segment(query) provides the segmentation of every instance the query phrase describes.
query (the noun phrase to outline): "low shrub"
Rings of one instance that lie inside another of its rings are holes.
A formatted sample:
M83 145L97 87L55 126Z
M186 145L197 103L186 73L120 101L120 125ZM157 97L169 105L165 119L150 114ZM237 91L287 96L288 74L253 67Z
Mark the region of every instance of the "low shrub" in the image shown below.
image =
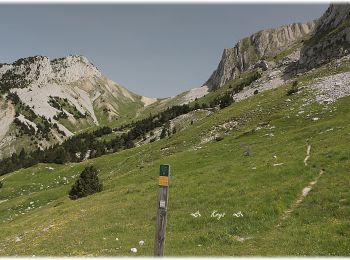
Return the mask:
M298 82L299 81L294 81L292 84L291 88L289 90L288 88L287 95L288 96L289 96L293 94L298 92L299 91Z
M218 136L214 139L217 141L221 141L225 138L222 136Z

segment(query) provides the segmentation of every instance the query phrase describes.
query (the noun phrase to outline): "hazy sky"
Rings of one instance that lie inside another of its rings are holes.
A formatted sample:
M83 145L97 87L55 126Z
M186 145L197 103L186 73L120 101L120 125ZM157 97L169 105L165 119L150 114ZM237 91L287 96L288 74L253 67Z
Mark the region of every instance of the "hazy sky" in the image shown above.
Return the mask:
M259 5L255 4L245 5L232 4L218 5L151 5L125 5L120 4L94 5L10 5L0 4L0 63L11 63L21 57L44 55L52 58L61 57L71 54L80 54L85 56L100 69L103 74L134 92L150 97L163 97L175 95L183 91L199 86L206 81L218 64L224 48L232 47L240 39L262 29L275 27L294 22L306 22L319 17L327 8L328 4L295 4L281 5L271 4Z

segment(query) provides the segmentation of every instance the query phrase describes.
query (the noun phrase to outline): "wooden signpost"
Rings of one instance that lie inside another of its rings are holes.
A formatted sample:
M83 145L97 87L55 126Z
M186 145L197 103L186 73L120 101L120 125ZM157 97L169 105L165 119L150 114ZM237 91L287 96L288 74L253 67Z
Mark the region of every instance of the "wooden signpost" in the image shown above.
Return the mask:
M164 249L166 229L166 218L168 199L168 192L170 173L170 165L161 164L160 166L159 187L157 207L157 214L155 240L154 252L154 256L164 256Z

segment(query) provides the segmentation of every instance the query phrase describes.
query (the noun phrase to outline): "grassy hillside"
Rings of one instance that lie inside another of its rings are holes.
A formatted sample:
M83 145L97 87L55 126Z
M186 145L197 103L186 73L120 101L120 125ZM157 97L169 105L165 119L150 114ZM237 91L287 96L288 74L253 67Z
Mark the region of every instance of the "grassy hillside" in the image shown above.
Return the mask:
M42 164L2 176L3 186L0 190L0 255L87 255L91 256L112 255L132 255L129 248L138 247L137 255L152 255L154 242L157 184L160 164L169 163L172 169L165 254L174 256L209 255L350 255L350 199L349 183L350 153L348 147L350 139L350 97L342 98L335 103L322 106L314 102L308 104L303 101L314 94L307 89L287 98L286 94L290 84L276 89L264 92L230 106L194 123L186 129L160 141L77 164L57 165ZM68 197L68 192L77 176L88 165L95 165L100 171L99 176L105 186L103 192L72 202ZM225 215L221 219L210 217L214 210ZM302 190L311 184L312 188L307 196L302 196ZM312 145L310 157L304 164L308 145ZM198 211L202 216L196 218L190 215ZM303 85L310 81L310 77L303 77ZM146 241L144 246L137 245L140 240ZM305 113L299 114L301 106Z

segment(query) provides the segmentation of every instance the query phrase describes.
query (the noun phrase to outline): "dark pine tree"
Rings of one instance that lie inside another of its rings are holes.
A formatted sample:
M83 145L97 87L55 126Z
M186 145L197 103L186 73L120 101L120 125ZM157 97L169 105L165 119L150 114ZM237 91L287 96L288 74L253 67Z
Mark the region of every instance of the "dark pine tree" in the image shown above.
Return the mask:
M102 182L101 184L97 175L97 169L93 166L87 166L81 173L79 177L75 183L72 187L69 193L69 195L70 199L74 200L80 198L102 191Z

